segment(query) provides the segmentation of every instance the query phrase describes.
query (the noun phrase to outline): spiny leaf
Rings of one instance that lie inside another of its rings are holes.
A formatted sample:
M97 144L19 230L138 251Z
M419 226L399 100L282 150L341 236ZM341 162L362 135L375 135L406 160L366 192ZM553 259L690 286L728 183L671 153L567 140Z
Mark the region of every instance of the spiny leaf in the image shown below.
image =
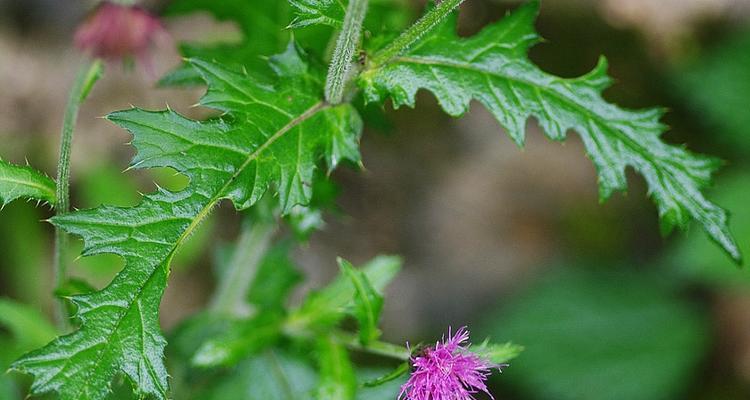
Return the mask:
M19 198L24 198L48 203L54 205L55 201L55 194L56 186L54 181L44 174L28 166L21 166L15 165L0 159L0 208Z
M356 379L353 366L349 358L347 350L339 343L330 337L324 336L318 342L318 353L320 373L320 379L316 394L316 398L320 400L354 400L356 392Z
M192 121L170 110L156 112L134 109L109 114L108 119L130 131L137 151L132 168L171 167L191 178L189 186L178 193L162 189L145 196L141 204L131 208L105 206L55 217L52 222L69 232L84 237L84 255L112 253L122 256L127 265L103 291L73 297L83 327L73 333L56 339L45 347L28 354L14 364L14 369L34 375L33 394L57 391L61 400L103 399L109 391L110 382L117 373L125 374L140 397L168 398L167 374L163 361L164 340L158 325L158 309L169 271L169 264L176 251L219 201L229 198L239 210L250 207L272 187L284 212L309 200L313 171L321 158L332 169L342 159L359 160L357 146L362 122L350 105L334 107L319 102L321 88L318 71L309 70L294 45L290 45L286 53L271 59L271 65L278 75L276 82L260 82L212 63L198 60L191 61L210 87L201 104L227 112L222 117L206 121Z
M383 297L372 285L365 274L361 271L354 268L351 263L339 257L338 261L342 274L348 277L355 289L354 306L354 313L359 323L360 335L360 342L364 345L366 345L380 336L380 332L377 327L383 305Z
M412 48L381 65L371 65L361 74L359 83L369 101L378 102L390 96L395 107L406 105L414 107L416 93L421 87L434 93L443 109L452 116L458 116L468 111L471 100L477 100L490 110L518 145L523 145L526 121L533 115L551 140L564 140L568 130L575 130L580 136L598 172L601 198L606 200L613 192L625 190L627 185L625 170L628 165L643 175L649 186L649 193L657 204L664 232L668 232L675 226L686 227L691 219L698 221L709 235L737 262L741 262L741 255L727 225L727 213L704 197L700 189L709 184L712 174L720 164L716 159L694 154L681 147L668 145L659 138L666 128L660 121L663 109L630 111L606 102L600 93L612 83L606 72L607 64L603 57L593 71L579 78L565 79L545 73L527 58L528 49L540 39L532 26L540 3L533 0L499 22L489 26L474 36L462 39L456 35L453 18L420 39Z

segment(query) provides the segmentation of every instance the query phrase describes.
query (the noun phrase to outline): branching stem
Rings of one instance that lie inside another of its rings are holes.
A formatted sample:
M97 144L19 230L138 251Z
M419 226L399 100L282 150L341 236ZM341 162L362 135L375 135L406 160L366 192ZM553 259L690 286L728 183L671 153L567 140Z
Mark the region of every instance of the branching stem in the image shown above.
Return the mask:
M359 43L361 35L362 26L367 10L368 4L368 0L350 0L347 9L341 32L338 37L332 60L330 64L325 87L325 97L327 102L334 105L342 102L344 96L344 92L349 81L354 53Z
M80 106L84 102L97 80L102 76L102 64L100 60L95 60L84 65L79 72L69 94L69 99L66 107L62 129L57 174L56 199L56 215L66 214L70 209L70 197L69 193L70 179L70 163L73 135ZM67 247L67 235L59 228L55 228L55 246L53 263L55 278L55 286L58 290L64 285L66 277L65 251ZM59 299L56 315L58 325L62 328L67 327L66 309L64 299Z

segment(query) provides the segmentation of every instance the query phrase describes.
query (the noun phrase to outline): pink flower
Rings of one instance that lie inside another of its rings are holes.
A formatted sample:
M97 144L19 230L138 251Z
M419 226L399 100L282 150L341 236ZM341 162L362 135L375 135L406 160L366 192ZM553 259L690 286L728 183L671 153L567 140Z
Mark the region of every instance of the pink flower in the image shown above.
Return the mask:
M78 28L75 34L75 43L77 47L90 53L94 56L110 60L120 60L134 56L144 63L149 64L148 51L158 34L166 32L158 19L140 7L117 4L105 0L96 9Z
M447 341L445 336L432 347L428 347L412 356L411 360L413 372L408 380L402 387L398 399L413 400L475 400L474 394L483 392L494 399L488 390L485 383L493 368L500 369L507 364L493 364L481 358L477 355L469 351L469 333L466 327L461 327L452 336L449 328Z

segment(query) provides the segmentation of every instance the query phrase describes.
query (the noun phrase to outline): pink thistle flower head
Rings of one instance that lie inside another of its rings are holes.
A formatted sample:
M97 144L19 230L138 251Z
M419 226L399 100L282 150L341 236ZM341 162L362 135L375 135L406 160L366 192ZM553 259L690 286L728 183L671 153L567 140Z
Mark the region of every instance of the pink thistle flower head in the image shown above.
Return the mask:
M148 51L158 35L166 32L158 18L138 6L119 4L104 0L93 12L77 29L74 40L78 48L91 54L111 61L126 59L133 56L148 65Z
M469 332L466 327L462 327L452 334L450 328L446 339L445 336L432 347L428 347L411 357L412 373L409 379L402 387L398 399L411 400L475 400L474 395L482 392L494 399L488 390L485 382L491 373L491 369L500 369L508 364L493 364L483 359L469 350Z

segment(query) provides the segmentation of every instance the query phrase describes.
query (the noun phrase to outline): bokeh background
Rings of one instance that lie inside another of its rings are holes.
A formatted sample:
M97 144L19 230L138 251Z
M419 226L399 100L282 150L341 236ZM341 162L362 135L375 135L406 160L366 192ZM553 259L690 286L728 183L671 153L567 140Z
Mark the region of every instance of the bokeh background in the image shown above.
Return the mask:
M388 290L383 327L385 338L396 342L434 340L448 326L469 325L478 339L513 340L527 349L494 383L496 399L585 400L750 399L750 272L736 267L696 227L661 238L655 206L648 200L643 179L631 174L629 192L599 204L595 172L575 134L563 145L546 140L531 120L527 146L519 151L489 114L478 105L458 121L443 115L431 95L421 95L416 110L386 108L385 118L365 133L362 143L365 170L343 168L332 174L338 196L324 228L295 251L295 259L309 280L302 290L326 283L336 272L336 255L360 263L382 253L403 255L406 268ZM545 0L537 27L547 41L531 50L531 58L549 72L572 78L593 68L600 53L608 57L617 84L606 92L607 99L629 107L668 106L666 121L672 128L664 139L727 160L709 196L733 213L732 227L747 257L750 247L750 0ZM157 88L157 78L181 62L174 45L186 41L206 43L241 40L237 27L202 13L164 18L169 35L158 42L153 71L112 64L81 111L73 152L73 205L81 209L101 204L132 205L156 183L178 189L185 179L165 170L120 173L133 155L128 135L98 116L133 105L145 108L169 107L196 117L207 112L194 106L202 90ZM95 2L64 0L0 0L0 156L16 163L28 162L54 176L59 131L68 88L83 57L71 44L73 31ZM51 318L53 302L51 258L52 230L45 222L50 210L18 201L0 211L0 296L22 301ZM214 286L212 267L216 248L235 238L241 220L226 205L213 214L178 257L162 307L162 324L167 331L204 306ZM469 0L463 8L459 32L470 35L517 4L508 1ZM101 288L122 265L116 257L98 256L75 260L70 272ZM23 380L0 374L0 399L22 399ZM166 9L169 1L149 1L143 5L158 13ZM0 367L18 354L0 346ZM403 0L404 6L417 16L424 2ZM10 341L9 331L0 326L0 345Z

